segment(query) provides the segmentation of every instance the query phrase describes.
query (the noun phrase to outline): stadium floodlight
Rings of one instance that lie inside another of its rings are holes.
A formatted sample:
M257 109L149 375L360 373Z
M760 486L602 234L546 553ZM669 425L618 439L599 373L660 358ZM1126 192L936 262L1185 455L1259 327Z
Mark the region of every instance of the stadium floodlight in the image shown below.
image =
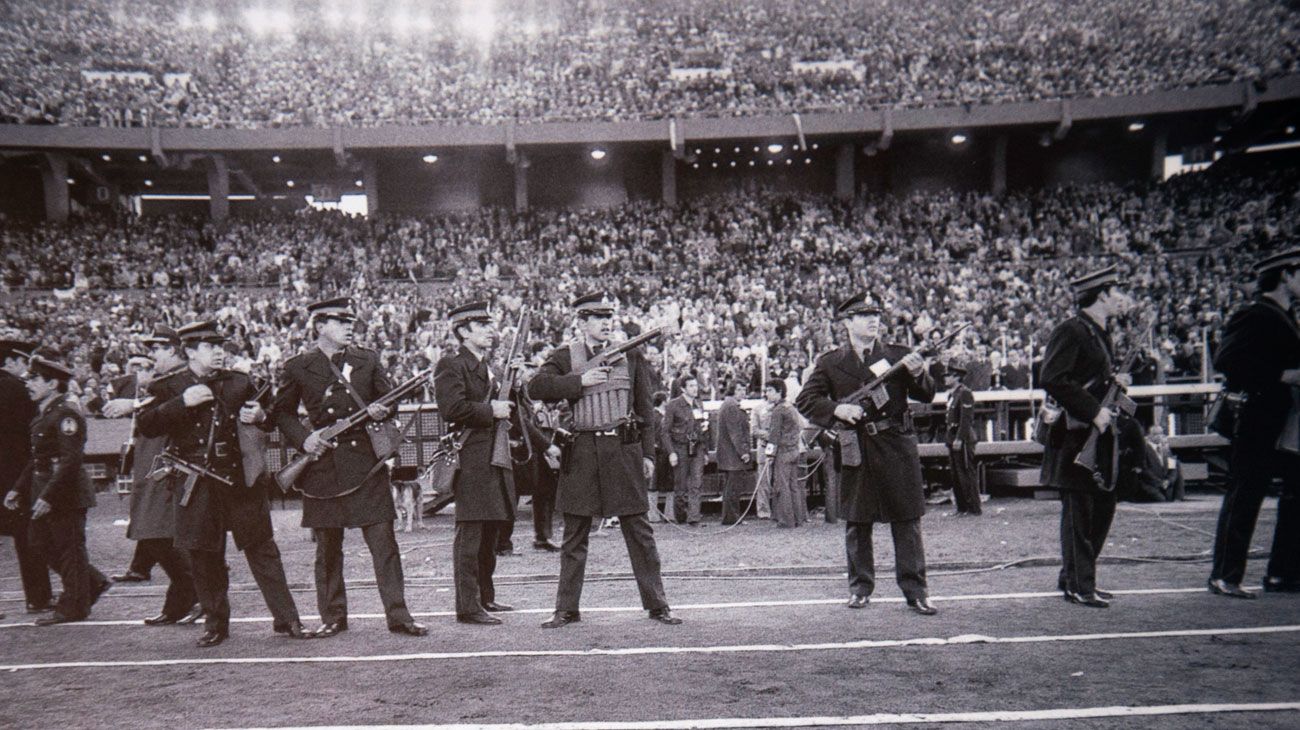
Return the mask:
M112 159L110 155L106 154L102 154L104 155L101 155L101 159L105 162L111 162Z
M775 143L770 143L767 147L767 151L772 155L779 154L783 151L784 147L782 144L773 142Z
M734 153L738 153L737 154L741 152L741 148L738 146L737 145L734 149Z
M359 188L364 186L363 180L359 179L356 179L354 185Z
M75 180L75 179L70 177L66 179L66 183L69 185L74 185L76 181Z
M594 148L589 153L592 159L598 161L603 160L607 156L607 152L602 148Z
M717 162L713 162L711 167L715 169L718 168L718 164Z
M200 23L206 31L215 31L219 24L218 16L213 11L205 11L200 18Z
M805 164L812 164L812 159L810 158L805 158Z
M819 149L819 144L814 142L811 146L812 149L815 150Z
M954 133L950 139L951 143L955 146L960 146L965 144L968 140L967 135L960 133Z
M291 188L295 187L296 184L294 180L291 179L286 181L286 183L287 187Z
M1128 124L1128 132L1137 132L1142 131L1145 127L1145 123L1141 121L1135 121Z
M1297 128L1293 125L1288 125L1285 129L1285 134L1290 135L1295 134Z
M436 163L439 159L437 155L430 153L432 154L427 154L422 157L423 162L430 164Z
M142 163L147 162L147 156L142 154L137 157L138 161Z
M714 149L715 154L721 154L721 148L719 147L715 147L715 151Z
M145 179L143 182L146 187L153 187L154 183L151 179Z
M272 155L272 161L277 164L281 162L282 160L281 156L277 155Z

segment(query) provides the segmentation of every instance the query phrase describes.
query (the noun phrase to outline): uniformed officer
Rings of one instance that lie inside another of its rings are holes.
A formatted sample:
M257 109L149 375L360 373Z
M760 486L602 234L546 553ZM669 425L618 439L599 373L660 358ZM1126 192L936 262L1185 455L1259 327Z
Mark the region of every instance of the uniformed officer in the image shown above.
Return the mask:
M609 344L617 304L603 292L582 296L573 301L580 337L554 349L529 384L529 396L541 401L567 401L571 406L574 437L561 466L556 507L564 516L564 538L561 554L561 570L555 615L541 626L554 629L580 620L579 608L592 518L618 516L643 605L651 619L674 626L682 621L671 613L662 584L659 556L647 515L647 482L653 476L654 448L650 426L652 414L652 387L645 358L635 349L610 366L575 372Z
M85 537L86 513L95 503L93 486L83 467L86 432L85 420L67 398L67 387L73 373L66 366L35 355L31 360L27 377L27 389L38 406L38 414L31 424L31 458L5 500L5 506L12 510L31 508L29 542L60 577L63 588L52 614L34 622L39 626L85 620L101 594L111 586L110 581L88 561Z
M28 361L36 347L34 343L8 339L0 341L0 410L5 416L0 422L0 491L7 493L14 485L30 459L31 422L37 416L37 408L24 382L28 369ZM28 613L40 613L53 610L52 593L46 561L29 542L30 514L24 511L0 509L0 534L12 535Z
M1246 397L1238 418L1230 459L1230 488L1223 501L1214 541L1213 564L1208 585L1212 593L1239 598L1255 598L1241 587L1259 508L1275 476L1283 481L1270 557L1262 588L1269 592L1300 592L1300 460L1292 443L1288 452L1278 440L1288 424L1293 430L1300 415L1295 406L1300 380L1300 333L1293 309L1300 300L1300 246L1288 248L1263 259L1254 266L1257 274L1256 298L1228 319L1214 363L1216 369L1227 376L1226 390Z
M134 555L127 571L120 576L113 576L114 582L147 580L149 568L159 564L168 577L169 584L162 609L157 615L144 619L146 625L193 624L200 618L201 610L187 553L175 546L175 508L173 493L166 481L149 479L154 459L165 448L167 436L150 437L135 433L134 453L131 465L132 479L127 539L136 541ZM150 348L149 367L114 383L114 397L105 405L104 415L109 418L127 417L148 405L147 388L153 380L172 375L186 367L181 340L173 328L161 324L141 343Z
M166 453L224 479L225 483L207 475L196 478L187 497L185 493L186 474L171 474L170 485L176 493L174 545L189 552L198 599L206 615L205 631L197 646L212 647L222 643L229 635L228 569L225 562L226 532L232 533L237 549L242 550L274 621L272 630L296 638L308 638L287 583L281 555L273 535L270 507L261 473L250 473L243 443L256 441L240 431L266 422L266 413L254 399L254 388L247 375L225 368L224 337L210 321L192 323L178 329L189 366L150 384L148 391L151 401L138 412L137 425L144 437L166 437Z
M1062 568L1057 585L1069 602L1089 607L1106 608L1111 594L1097 589L1096 564L1113 519L1117 503L1110 469L1101 469L1102 486L1098 485L1093 471L1074 463L1093 427L1102 432L1098 442L1098 464L1110 464L1115 444L1114 414L1100 405L1115 378L1113 345L1107 327L1110 319L1131 309L1133 301L1120 289L1121 281L1115 266L1084 275L1070 283L1080 312L1057 326L1049 337L1041 370L1041 387L1064 411L1050 428L1045 446L1041 478L1044 485L1062 490L1061 544Z
M332 444L321 438L321 430L365 408L376 421L393 415L387 407L373 402L393 388L374 351L351 345L356 318L350 298L342 297L312 303L307 309L316 345L285 362L273 408L273 420L284 437L298 450L318 456L305 470L295 486L303 493L303 526L313 529L317 545L315 567L317 598L322 624L313 634L319 638L330 637L348 629L346 592L343 574L343 544L345 528L360 528L371 555L377 583L390 632L423 637L428 629L414 621L406 605L402 564L393 526L396 515L386 463L377 455L365 425L341 434ZM299 419L299 405L306 409L310 430Z
M974 394L961 379L968 373L965 368L955 363L946 366L944 376L948 390L944 442L947 447L957 515L978 515L982 513L975 459L975 446L977 435L973 421L975 405Z
M874 523L889 522L895 547L896 577L910 608L925 616L938 612L929 601L920 519L925 511L923 483L916 437L907 398L930 402L936 389L922 357L905 347L881 342L881 308L863 292L846 299L837 307L836 316L845 326L849 342L819 358L794 404L807 419L825 428L839 429L838 459L841 465L841 502L846 531L850 598L848 608L865 608L876 585L871 531ZM870 381L876 374L901 361L905 368L883 385L888 399L870 413L859 404L837 402Z
M509 422L515 403L497 398L499 386L485 360L497 334L486 302L473 302L452 309L448 314L451 329L461 348L454 354L442 358L436 365L434 376L437 407L448 427L464 439L459 455L459 468L453 480L456 526L453 553L457 622L488 625L503 623L493 613L514 610L511 606L496 601L493 583L498 535L515 517L516 497L513 470L492 465L495 436L498 424Z

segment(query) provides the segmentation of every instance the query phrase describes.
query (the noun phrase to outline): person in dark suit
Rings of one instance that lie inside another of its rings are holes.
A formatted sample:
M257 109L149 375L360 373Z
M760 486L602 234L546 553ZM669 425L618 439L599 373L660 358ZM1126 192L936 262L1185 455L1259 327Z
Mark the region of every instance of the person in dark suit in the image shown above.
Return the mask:
M564 514L565 525L556 612L542 627L557 628L580 620L579 608L592 518L618 516L642 602L651 619L670 625L682 623L670 610L662 584L659 554L646 513L648 504L646 483L653 477L654 447L649 426L652 416L651 388L645 359L636 349L606 366L578 371L609 344L616 304L603 292L581 296L573 302L581 337L554 349L528 385L529 397L548 402L567 401L571 406L574 437L562 462L556 508Z
M494 440L499 423L508 428L515 403L507 399L496 399L494 390L499 387L486 360L497 334L486 302L474 302L454 308L449 313L450 326L461 347L456 354L443 357L434 368L435 396L439 411L451 431L459 432L464 438L452 487L455 499L456 531L453 550L457 622L492 626L503 622L492 613L511 611L513 607L496 601L493 580L498 532L515 519L516 496L511 458L507 453L503 466L493 465Z
M203 611L198 603L192 570L186 552L174 546L175 506L172 491L165 482L148 478L155 458L165 448L166 436L150 437L135 433L131 470L130 518L127 531L127 538L137 542L130 567L124 574L112 576L113 582L130 582L148 579L148 574L153 565L160 565L170 581L162 609L157 615L144 619L145 625L195 624ZM160 325L143 343L152 349L147 367L114 383L114 397L105 406L104 415L109 418L127 417L148 405L147 388L153 380L173 374L186 367L181 342L174 329Z
M0 490L6 493L13 487L30 459L31 424L37 413L36 403L32 399L25 382L29 359L36 348L36 344L15 340L0 340L0 413L6 414L0 421ZM25 510L0 509L0 534L12 535L28 613L41 613L53 610L52 592L46 560L29 541L30 513Z
M1256 298L1233 315L1226 324L1213 365L1227 377L1226 389L1247 398L1238 415L1229 464L1230 486L1221 506L1213 547L1213 562L1208 584L1211 593L1247 599L1256 597L1241 588L1254 529L1262 502L1274 478L1281 477L1283 485L1269 560L1262 588L1269 592L1300 592L1300 459L1294 451L1280 449L1279 436L1300 414L1294 406L1300 383L1300 332L1293 309L1300 300L1300 246L1285 249L1257 262Z
M1098 486L1091 471L1074 463L1093 427L1103 434L1098 441L1098 464L1110 464L1115 447L1114 413L1101 407L1101 401L1114 381L1114 348L1106 326L1113 317L1129 310L1133 302L1120 288L1120 279L1114 266L1079 277L1071 283L1080 313L1056 326L1049 337L1042 368L1041 387L1064 409L1062 414L1050 428L1045 446L1041 480L1045 485L1062 491L1061 544L1063 562L1058 584L1068 602L1095 608L1107 608L1110 593L1096 589L1096 564L1114 517L1116 502L1112 475L1103 474L1104 485Z
M723 478L723 525L733 525L741 520L740 497L747 472L751 469L753 462L749 417L740 405L740 400L746 396L746 384L738 379L731 387L731 391L724 400L719 409L717 439L717 467Z
M308 638L289 588L278 546L274 539L269 502L261 472L249 469L248 451L261 442L248 433L270 424L247 375L223 368L226 354L222 346L225 338L211 321L199 321L177 329L186 354L187 366L149 384L149 403L138 412L137 426L146 438L167 437L165 453L186 463L198 466L226 482L204 475L193 481L186 495L186 474L155 472L151 478L168 479L175 494L174 546L188 551L199 601L205 614L205 632L198 642L200 648L216 647L228 638L231 611L228 596L229 577L225 560L226 532L232 533L237 549L242 551L273 619L273 631L298 639Z
M798 483L798 470L799 446L803 424L795 407L786 401L786 383L781 380L771 380L766 386L765 395L772 409L767 427L760 435L768 442L772 486L770 494L772 518L780 528L792 528L802 525L807 519L806 494Z
M975 394L961 381L966 372L965 368L954 363L946 367L945 377L948 393L945 420L945 431L944 442L947 447L957 515L978 515L982 513L975 459L975 444L977 440L977 432L974 426Z
M679 379L680 394L667 402L660 428L661 447L668 453L669 466L673 469L675 511L679 518L684 515L686 523L693 526L700 524L703 473L708 451L702 427L707 422L699 398L699 381L694 374L686 374Z
M29 543L61 578L62 590L52 614L36 620L38 626L80 621L88 617L92 607L112 583L89 562L86 549L85 528L87 510L95 504L94 489L83 467L87 425L79 411L67 399L67 387L73 373L66 366L34 355L31 360L27 377L27 389L38 406L38 414L30 424L31 458L4 500L9 510L30 510Z
M923 486L917 440L907 401L909 397L928 403L936 390L923 358L904 347L880 342L882 309L861 292L842 302L837 309L837 318L844 323L849 342L819 358L796 400L796 407L807 419L827 429L840 429L838 457L842 469L841 488L842 515L845 519L850 598L849 608L865 608L875 587L874 560L871 535L873 523L886 522L891 526L896 558L896 578L910 608L926 616L937 612L929 601L920 520L925 510ZM870 381L875 373L901 361L905 368L882 386L888 398L868 411L862 405L837 402Z
M666 391L655 391L652 396L653 407L651 425L652 441L655 445L655 462L652 479L648 485L648 496L649 518L652 523L661 522L676 522L676 515L673 492L673 473L667 454L662 445L662 429L664 413L670 396ZM660 511L659 502L661 494L663 498L663 509Z
M424 637L428 629L414 621L405 602L403 569L394 530L396 516L387 467L374 448L370 433L362 425L340 435L332 444L321 438L321 430L365 408L376 422L392 416L390 409L373 402L393 388L374 351L351 345L356 318L350 298L342 297L312 303L307 309L316 345L285 362L272 407L272 420L292 447L315 457L294 486L304 495L302 525L313 530L317 544L315 570L318 607L322 624L313 634L318 638L332 637L348 629L346 592L343 574L343 541L345 528L360 528L372 558L377 584L390 632ZM306 409L310 430L299 419L299 405Z

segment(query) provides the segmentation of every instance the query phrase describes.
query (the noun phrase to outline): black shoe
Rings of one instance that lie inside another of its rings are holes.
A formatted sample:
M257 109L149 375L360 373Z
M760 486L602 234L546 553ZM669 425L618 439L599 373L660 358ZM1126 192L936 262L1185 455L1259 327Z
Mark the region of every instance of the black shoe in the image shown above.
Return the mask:
M561 546L549 540L537 540L532 544L535 549L551 552L557 552L561 550Z
M1069 602L1079 605L1095 608L1108 608L1110 604L1098 596L1095 592L1083 594L1067 591L1064 598Z
M113 582L146 582L151 581L151 574L143 574L129 569L125 572L118 575L111 576L110 580Z
M406 623L389 626L389 631L393 633L402 634L418 637L427 636L428 630L424 625L411 621Z
M1099 598L1108 601L1112 600L1114 598L1114 594L1108 591L1103 590L1098 588L1094 590L1095 595Z
M914 599L911 598L907 599L907 606L919 614L929 616L937 614L937 610L929 601L927 597L922 596Z
M26 612L29 614L35 614L48 612L55 610L54 602L48 601L42 604L28 603L26 605Z
M1264 592L1273 593L1289 593L1300 592L1300 580L1289 580L1273 576L1265 576L1262 581L1262 588Z
M277 634L282 634L294 639L307 639L314 638L314 634L306 630L301 621L294 621L288 624L278 625L273 625L273 631Z
M48 626L58 624L74 622L80 620L66 617L56 611L56 612L49 616L38 619L33 623L37 626Z
M467 614L458 614L456 618L458 623L485 625L498 625L503 623L502 620L485 612L481 613Z
M333 622L323 624L312 633L313 638L329 638L348 630L347 619L341 619Z
M550 619L542 624L541 627L548 629L558 628L571 623L576 623L581 621L580 613L577 611L556 611Z
M205 613L200 605L194 605L185 616L175 621L179 625L194 625L205 617Z
M496 556L501 557L508 557L517 556L521 554L511 548L509 549L502 549L496 551Z
M869 596L863 595L858 595L851 595L847 603L847 607L853 609L858 609L865 608L869 603Z
M199 648L210 648L218 645L225 641L228 637L228 630L220 630L212 629L205 632L196 643Z
M178 617L170 616L165 613L161 613L157 615L143 620L143 624L150 626L159 626L176 624L180 620Z
M682 620L672 615L670 609L666 607L659 609L652 609L649 613L649 619L668 625L678 625L682 623Z
M493 601L491 602L483 603L483 607L486 611L495 613L498 612L508 612L516 610L512 606Z
M1255 595L1242 589L1239 584L1229 583L1221 579L1212 579L1206 582L1210 593L1241 599L1254 599Z

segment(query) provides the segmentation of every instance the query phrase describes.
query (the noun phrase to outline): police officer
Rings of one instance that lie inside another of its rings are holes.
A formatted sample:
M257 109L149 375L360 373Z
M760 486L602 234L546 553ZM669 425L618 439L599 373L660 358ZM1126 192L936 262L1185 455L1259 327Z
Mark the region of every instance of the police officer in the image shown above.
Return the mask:
M28 370L28 361L36 347L34 343L8 339L0 341L0 410L5 416L0 422L0 490L7 493L14 485L30 459L31 422L37 416L37 408L30 395L24 380ZM0 534L12 535L28 613L40 613L53 610L52 593L46 561L29 542L30 513L7 509L0 511Z
M239 430L266 423L266 413L254 399L254 387L246 374L225 369L224 337L210 320L190 324L178 329L189 366L150 384L148 391L151 401L139 411L136 424L144 437L167 437L165 453L208 472L189 483L185 473L170 474L170 485L180 495L176 500L174 545L189 552L198 599L206 615L205 632L197 643L203 648L219 646L229 635L228 571L225 562L226 532L232 533L237 549L242 550L274 621L273 630L297 639L308 638L289 590L280 552L274 538L264 479L245 468L245 442L254 441Z
M617 304L603 292L581 296L573 302L580 336L572 342L555 348L528 385L530 397L544 401L567 401L571 406L574 437L562 464L556 506L564 516L564 537L561 553L561 569L555 615L541 626L555 629L580 620L579 608L592 518L618 516L643 605L651 619L674 626L682 621L671 613L662 584L659 556L647 515L647 483L654 473L654 445L650 425L652 414L650 371L643 356L635 349L611 365L575 373L609 344Z
M805 417L824 428L838 428L842 515L845 520L850 595L848 608L865 608L875 587L874 559L871 534L874 522L889 522L894 542L897 580L910 608L924 616L937 613L929 601L920 519L925 510L922 476L916 437L907 400L932 401L936 389L922 357L904 347L881 342L881 308L861 292L840 303L835 314L845 326L849 342L819 358L794 404ZM837 402L870 381L876 372L900 362L905 368L883 385L888 399L869 414L861 405Z
M1300 384L1300 333L1293 310L1300 297L1300 245L1269 256L1256 263L1257 285L1255 298L1228 320L1214 362L1215 368L1227 376L1227 390L1246 396L1239 415L1230 458L1230 488L1223 500L1214 542L1213 563L1208 585L1212 593L1248 600L1256 596L1240 588L1259 508L1275 476L1283 481L1270 557L1262 588L1269 592L1300 592L1300 456L1279 448L1279 436L1300 414L1295 409L1295 393Z
M944 442L947 447L957 515L978 515L982 513L975 459L975 445L977 437L973 422L975 403L973 392L961 380L968 371L954 362L946 366L944 375L948 392L945 419L945 431Z
M1115 266L1084 275L1071 283L1079 313L1058 325L1049 336L1041 374L1041 387L1064 409L1062 414L1050 428L1045 446L1041 480L1045 485L1062 491L1061 541L1062 565L1058 586L1068 602L1095 608L1108 608L1111 594L1097 589L1096 564L1113 520L1116 504L1113 477L1109 469L1102 469L1100 487L1093 471L1074 463L1093 427L1102 434L1098 441L1098 464L1110 464L1116 444L1113 413L1100 404L1116 377L1113 373L1115 352L1106 326L1114 317L1130 310L1133 302L1120 288L1121 282Z
M165 448L166 436L149 437L136 433L131 468L130 518L127 530L128 539L136 541L134 555L127 572L111 577L116 582L146 581L152 565L160 565L168 577L169 584L162 609L157 615L144 619L145 625L194 624L200 618L201 610L187 553L174 545L176 508L173 493L166 481L149 479L155 457ZM147 388L153 380L172 375L186 367L180 338L172 327L159 326L142 343L150 348L149 368L127 376L114 384L115 397L105 405L104 415L109 418L127 417L148 405Z
M313 634L318 638L328 638L348 629L346 592L343 574L343 541L345 528L360 528L371 555L378 588L390 632L416 636L426 635L427 629L414 621L406 605L402 564L393 526L396 515L386 464L377 455L365 425L340 435L332 445L321 437L321 430L363 409L377 422L393 415L387 407L373 402L393 388L374 351L351 345L356 318L350 298L342 297L315 302L307 307L311 327L315 332L315 345L285 363L274 402L272 420L294 448L318 457L307 467L295 486L303 493L303 526L313 529L316 542L315 581L322 624ZM299 405L307 411L310 430L299 419Z
M29 542L60 577L63 588L52 614L38 619L35 625L42 626L85 620L99 597L112 583L88 561L85 538L86 513L95 503L93 486L83 467L86 432L85 420L67 398L67 387L73 373L66 366L35 355L31 360L27 377L27 389L38 406L38 414L31 424L31 458L18 480L5 499L5 506L12 510L31 508Z
M509 424L514 402L497 399L497 384L486 361L496 335L487 302L472 302L449 311L450 328L460 347L456 353L442 358L436 365L434 377L437 407L448 427L463 437L459 466L452 485L455 500L456 531L453 550L457 622L492 626L503 622L491 613L514 610L511 606L496 601L493 583L498 536L515 518L516 493L508 446L504 467L492 464L497 424Z

